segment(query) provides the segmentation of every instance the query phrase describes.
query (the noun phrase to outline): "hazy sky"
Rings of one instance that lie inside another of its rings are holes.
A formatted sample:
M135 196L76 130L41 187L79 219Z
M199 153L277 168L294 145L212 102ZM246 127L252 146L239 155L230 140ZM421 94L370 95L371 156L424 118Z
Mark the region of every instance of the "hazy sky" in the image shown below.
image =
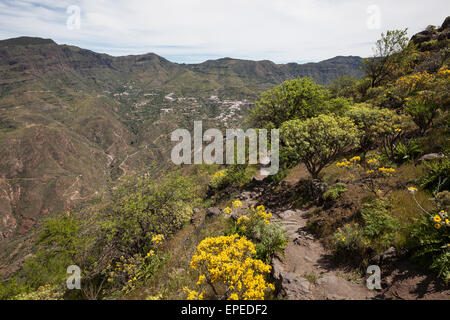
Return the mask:
M339 55L350 55L369 56L374 43L383 31L408 27L410 35L422 30L429 24L440 25L450 13L450 0L371 0L159 0L94 0L50 1L0 0L0 39L27 35L50 38L61 44L69 44L113 55L139 54L153 52L173 61L190 63L225 57L259 60L268 59L278 63L316 61L327 59Z

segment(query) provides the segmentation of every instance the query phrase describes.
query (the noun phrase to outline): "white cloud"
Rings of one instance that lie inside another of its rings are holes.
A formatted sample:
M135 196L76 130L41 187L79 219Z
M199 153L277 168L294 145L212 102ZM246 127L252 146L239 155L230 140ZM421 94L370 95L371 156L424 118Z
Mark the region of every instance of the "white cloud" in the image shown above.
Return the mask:
M129 0L107 1L103 0L55 1L17 1L8 0L0 2L0 39L26 35L37 36L54 39L57 43L66 43L97 51L118 55L153 52L180 62L199 62L207 59L226 56L259 60L268 59L281 63L295 61L318 61L338 55L354 55L367 56L371 54L371 47L383 31L408 27L410 35L424 29L428 24L441 24L450 8L449 1L437 0L426 2L414 0L381 0L377 1L357 0L163 0ZM81 29L69 30L66 26L67 15L66 8L70 5L78 5L81 10ZM366 11L370 5L377 5L381 11L381 28L377 30L368 29L366 23L369 16Z

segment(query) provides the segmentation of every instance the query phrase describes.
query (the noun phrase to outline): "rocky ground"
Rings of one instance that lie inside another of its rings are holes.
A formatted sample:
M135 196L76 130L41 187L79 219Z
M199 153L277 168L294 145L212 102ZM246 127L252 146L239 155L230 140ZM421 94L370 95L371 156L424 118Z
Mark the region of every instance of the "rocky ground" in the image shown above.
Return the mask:
M294 300L319 300L323 299L342 300L389 299L435 299L446 300L450 299L450 289L441 282L433 277L418 270L407 261L396 257L395 250L391 250L385 254L386 260L391 259L390 263L382 266L381 290L369 290L366 285L366 278L350 266L341 266L332 261L331 254L318 239L306 229L307 221L314 207L307 209L296 209L288 206L289 193L284 193L274 189L257 178L251 186L238 197L245 207L263 203L273 214L273 220L282 224L289 239L283 255L277 255L272 259L273 275L278 284L279 291L276 298ZM295 177L289 177L284 181L285 190L295 190L299 179L302 175Z

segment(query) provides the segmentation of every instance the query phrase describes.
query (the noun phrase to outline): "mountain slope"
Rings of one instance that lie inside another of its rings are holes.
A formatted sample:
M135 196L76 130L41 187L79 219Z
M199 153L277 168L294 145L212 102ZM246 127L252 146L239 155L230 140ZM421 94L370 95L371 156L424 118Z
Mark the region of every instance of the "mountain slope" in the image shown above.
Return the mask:
M323 84L343 74L360 75L361 57L338 57L318 63L279 65L269 61L250 61L227 58L189 65L173 63L155 54L114 57L67 45L59 45L50 39L22 37L0 41L0 240L25 233L44 215L60 212L100 197L112 181L154 163L160 166L167 166L167 155L170 150L169 133L179 127L191 128L194 120L204 120L204 126L227 127L239 125L247 108L258 94L287 79L310 75Z

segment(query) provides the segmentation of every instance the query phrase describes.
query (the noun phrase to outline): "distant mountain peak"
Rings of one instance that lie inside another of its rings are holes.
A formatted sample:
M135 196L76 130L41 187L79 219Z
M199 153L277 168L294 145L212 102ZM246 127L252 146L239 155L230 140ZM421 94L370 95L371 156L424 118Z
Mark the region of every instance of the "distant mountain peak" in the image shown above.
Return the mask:
M36 37L22 36L20 37L7 39L5 40L0 40L0 45L33 45L52 44L57 44L51 39L47 39Z

